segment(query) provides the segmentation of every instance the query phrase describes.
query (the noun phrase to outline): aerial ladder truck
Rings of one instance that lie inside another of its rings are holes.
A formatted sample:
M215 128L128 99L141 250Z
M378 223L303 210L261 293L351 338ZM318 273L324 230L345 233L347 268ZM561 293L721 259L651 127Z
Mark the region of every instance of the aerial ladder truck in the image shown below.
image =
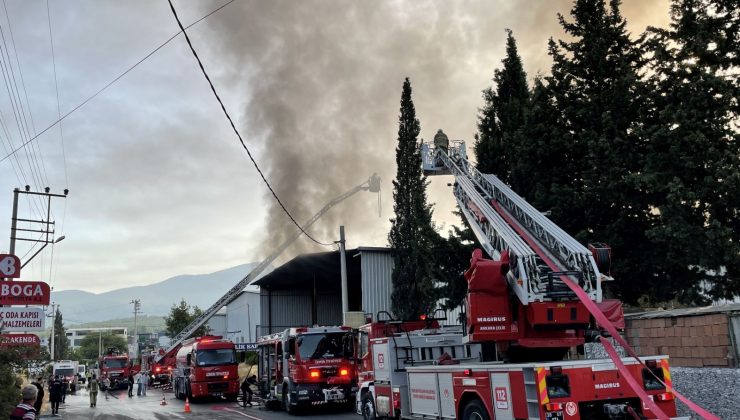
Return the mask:
M297 230L275 249L276 250L254 268L240 281L200 315L172 339L168 348L160 352L157 359L151 367L151 371L155 373L155 379L163 377L165 372L170 372L170 377L177 364L176 357L179 350L185 340L189 338L204 324L222 308L237 298L244 288L255 280L297 239L322 216L334 206L357 193L361 191L368 191L374 193L380 193L380 178L374 173L369 179L331 200L304 224L301 229Z
M470 268L464 274L469 288L465 301L465 321L459 332L441 325L433 316L422 316L423 320L395 320L387 315L359 328L358 392L356 396L356 411L367 420L382 418L487 420L676 419L675 397L680 398L706 419L717 418L684 398L672 386L667 356L637 357L612 323L621 316L606 317L599 305L603 305L602 282L613 280L607 274L610 250L604 245L585 247L534 208L494 175L481 173L468 161L463 140L450 143L440 130L433 144L423 143L420 148L424 172L429 175L449 174L454 177L453 191L460 209L482 248L473 252ZM603 344L610 359L565 360L565 355L570 348L584 344L589 339ZM611 341L601 335L610 335L634 357L620 358Z

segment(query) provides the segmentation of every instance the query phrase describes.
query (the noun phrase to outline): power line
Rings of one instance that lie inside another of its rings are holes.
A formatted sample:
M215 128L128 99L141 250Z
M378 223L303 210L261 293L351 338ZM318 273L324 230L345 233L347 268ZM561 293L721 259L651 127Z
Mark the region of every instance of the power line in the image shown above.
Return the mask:
M51 53L53 66L54 80L55 84L58 118L62 117L61 116L60 103L58 81L55 62L54 44L53 37L50 14L49 0L47 0L46 3L48 22L48 26L50 38ZM59 128L62 151L63 161L64 165L65 183L67 187L69 186L66 156L62 124L60 120L59 124Z
M178 16L173 4L171 0L168 0L170 6L178 25L183 33L192 53L197 61L200 68L210 87L212 92L219 103L223 112L230 124L233 130L256 170L278 204L293 223L307 238L316 243L323 246L333 246L333 242L327 243L320 242L314 238L300 226L285 206L277 195L259 167L245 143L242 137L225 107L202 63L192 44L190 39Z
M123 72L86 99L70 110L37 134L25 142L20 146L14 149L4 157L0 159L0 163L4 161L24 147L35 140L76 111L89 102L127 74L178 36L183 31L180 31L172 36ZM187 26L186 29L190 28L235 1L231 0Z

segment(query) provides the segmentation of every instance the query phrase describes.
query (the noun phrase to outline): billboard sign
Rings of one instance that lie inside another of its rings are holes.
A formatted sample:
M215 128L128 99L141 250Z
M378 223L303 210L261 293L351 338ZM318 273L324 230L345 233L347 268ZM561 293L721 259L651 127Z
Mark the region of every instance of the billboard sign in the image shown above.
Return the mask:
M27 346L32 347L36 346L40 346L40 338L35 334L0 334L0 347L6 347Z
M43 282L25 281L7 281L0 283L0 305L41 305L48 306L50 302L50 288L48 284Z
M235 350L238 352L258 351L258 347L257 343L235 343Z
M0 254L0 277L9 278L19 278L21 270L21 264L20 260L17 256L10 254Z
M2 332L15 332L44 331L45 314L42 308L26 307L20 307L16 308L10 307L4 307L0 309L0 321L2 321Z

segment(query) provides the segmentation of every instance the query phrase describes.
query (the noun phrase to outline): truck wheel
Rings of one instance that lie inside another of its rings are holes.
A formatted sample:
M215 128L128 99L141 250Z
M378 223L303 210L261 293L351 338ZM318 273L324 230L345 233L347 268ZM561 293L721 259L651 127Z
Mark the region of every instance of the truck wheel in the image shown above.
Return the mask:
M225 396L225 400L229 402L233 402L237 401L238 397L238 394L226 394Z
M491 420L482 402L476 399L471 401L467 404L463 413L462 420Z
M291 415L298 415L299 411L298 406L292 406L291 401L290 393L286 385L283 390L282 400L282 404L283 410L287 413Z
M362 414L364 420L376 420L376 413L373 399L369 391L362 398Z

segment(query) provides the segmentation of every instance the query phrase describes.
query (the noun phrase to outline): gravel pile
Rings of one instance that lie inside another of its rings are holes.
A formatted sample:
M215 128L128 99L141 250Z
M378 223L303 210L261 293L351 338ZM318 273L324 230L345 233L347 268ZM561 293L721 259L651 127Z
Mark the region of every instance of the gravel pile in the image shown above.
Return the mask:
M671 367L673 384L677 391L692 401L724 420L740 420L740 369L718 368L697 368ZM695 416L691 418L699 418L681 402L677 400L678 416Z

